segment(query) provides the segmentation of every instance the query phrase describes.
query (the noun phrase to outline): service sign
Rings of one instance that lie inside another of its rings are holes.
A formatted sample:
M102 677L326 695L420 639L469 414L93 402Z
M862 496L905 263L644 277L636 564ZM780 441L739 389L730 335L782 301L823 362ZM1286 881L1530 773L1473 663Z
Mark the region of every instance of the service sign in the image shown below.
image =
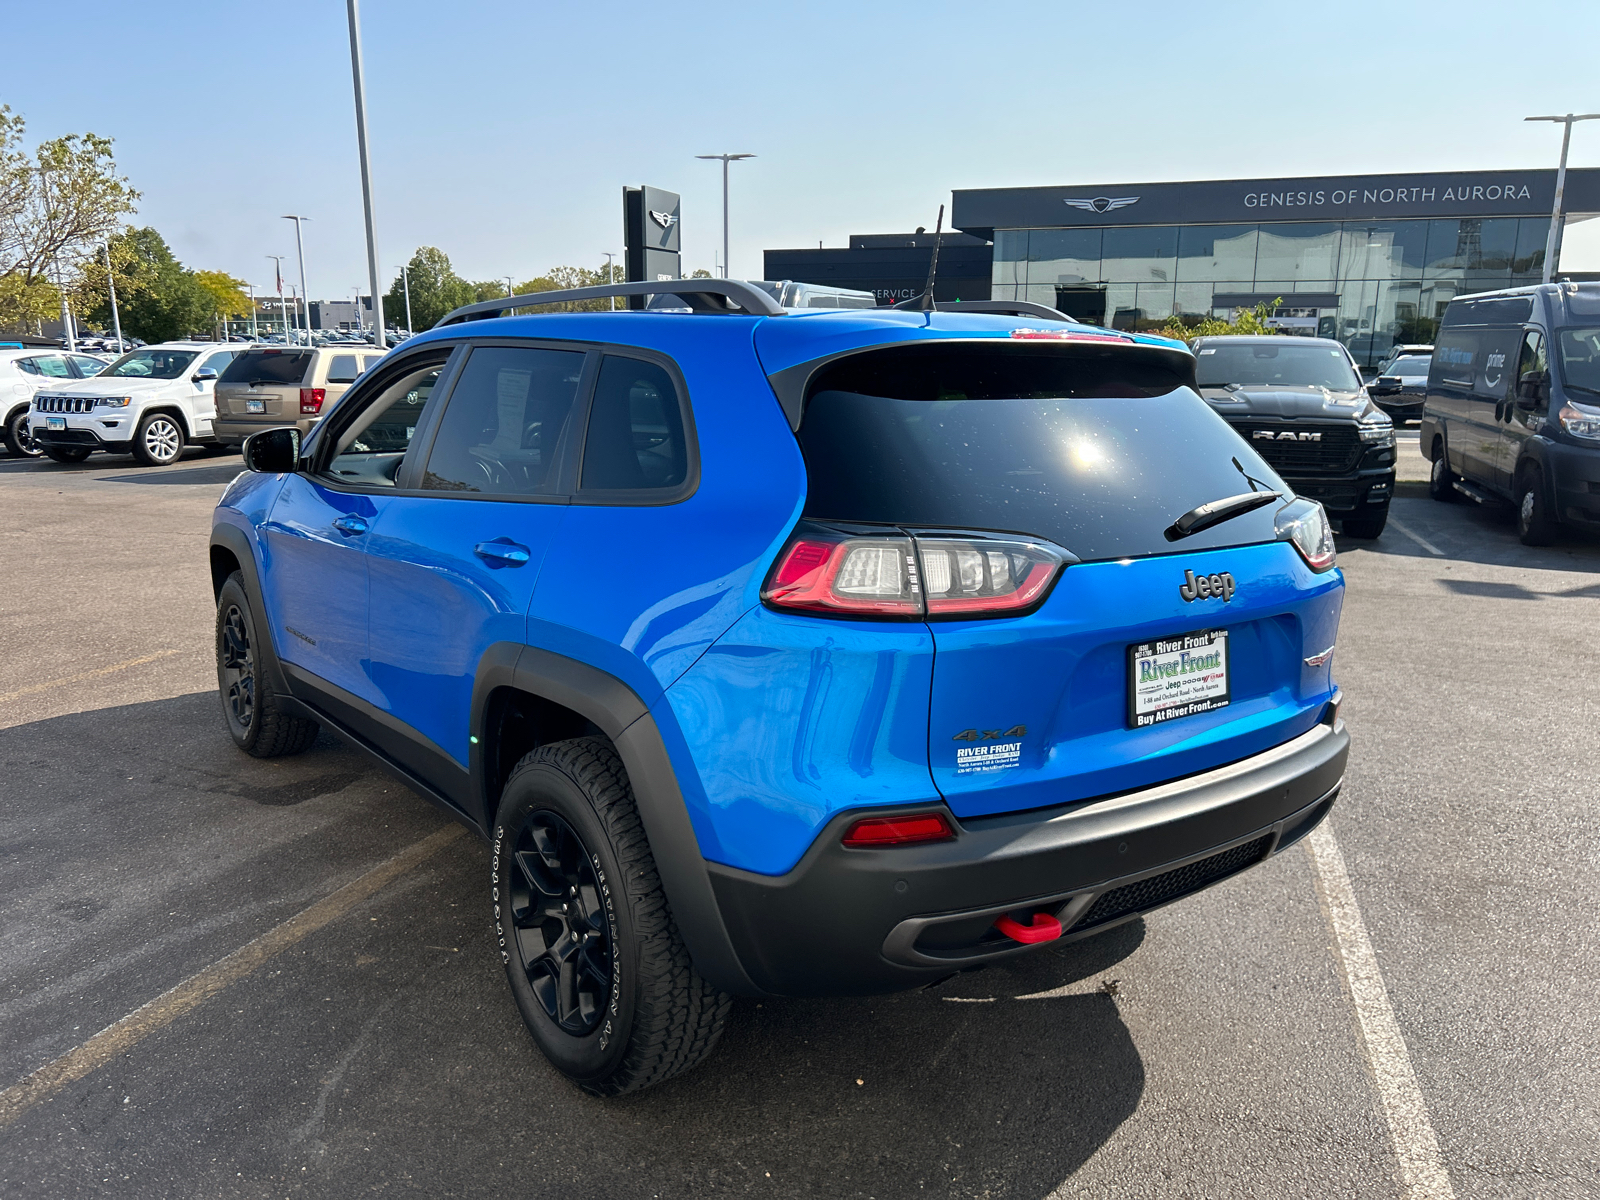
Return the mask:
M1214 711L1227 706L1231 700L1227 630L1219 629L1184 634L1129 646L1128 723L1131 728L1147 727L1172 719Z

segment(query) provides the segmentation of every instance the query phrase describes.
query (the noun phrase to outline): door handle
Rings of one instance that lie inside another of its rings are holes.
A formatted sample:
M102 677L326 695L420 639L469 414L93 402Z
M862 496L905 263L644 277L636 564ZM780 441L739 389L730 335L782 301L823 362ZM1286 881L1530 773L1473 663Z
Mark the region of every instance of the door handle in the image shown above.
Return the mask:
M521 566L529 562L531 555L528 548L503 538L478 543L473 550L475 554L486 561L491 568Z
M363 518L353 515L347 515L336 519L331 523L335 529L348 536L360 535L368 530L368 524Z

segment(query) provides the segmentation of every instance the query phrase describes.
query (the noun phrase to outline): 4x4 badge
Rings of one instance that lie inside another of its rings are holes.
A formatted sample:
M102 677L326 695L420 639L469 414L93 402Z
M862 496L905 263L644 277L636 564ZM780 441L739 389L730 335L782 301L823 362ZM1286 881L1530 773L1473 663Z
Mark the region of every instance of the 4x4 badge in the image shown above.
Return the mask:
M1016 738L1025 736L1027 732L1026 726L1019 724L1013 726L1002 734L1001 730L986 730L968 729L953 735L953 740L973 742L982 739L994 740L1003 736L1009 738Z
M1229 571L1198 576L1191 570L1185 570L1185 581L1179 586L1180 595L1185 602L1192 602L1198 598L1219 598L1225 602L1230 602L1236 590L1236 581Z

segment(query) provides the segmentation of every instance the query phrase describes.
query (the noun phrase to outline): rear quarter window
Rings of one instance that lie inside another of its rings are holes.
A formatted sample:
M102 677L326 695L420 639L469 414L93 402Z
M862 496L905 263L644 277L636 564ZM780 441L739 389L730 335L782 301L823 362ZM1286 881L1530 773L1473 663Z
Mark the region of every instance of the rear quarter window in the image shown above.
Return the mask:
M1194 392L1188 356L1125 345L1094 347L1059 345L978 347L968 344L900 347L851 356L816 373L798 435L808 471L807 516L819 520L1014 532L1050 540L1085 560L1143 556L1274 540L1273 505L1173 544L1163 532L1178 516L1201 504L1252 490L1290 491L1266 463Z

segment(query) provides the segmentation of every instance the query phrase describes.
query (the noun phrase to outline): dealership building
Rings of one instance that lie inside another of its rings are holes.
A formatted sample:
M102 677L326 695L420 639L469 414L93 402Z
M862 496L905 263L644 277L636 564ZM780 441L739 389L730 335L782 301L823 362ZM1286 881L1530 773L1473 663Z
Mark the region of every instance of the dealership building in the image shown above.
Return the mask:
M964 280L961 298L1025 299L1049 305L1086 321L1132 330L1159 327L1173 315L1229 317L1239 309L1268 303L1280 326L1342 340L1365 366L1374 363L1396 342L1430 341L1442 311L1455 295L1540 282L1554 196L1554 170L1515 170L962 190L953 193L952 224L968 238L962 253L983 242L989 257L989 292L982 297ZM790 266L786 277L882 291L865 240L847 250L769 251L768 268ZM1568 223L1600 215L1600 168L1567 172L1563 207ZM829 278L808 279L797 256L814 256ZM902 289L917 270L908 260L892 283ZM931 247L915 251L924 275Z

